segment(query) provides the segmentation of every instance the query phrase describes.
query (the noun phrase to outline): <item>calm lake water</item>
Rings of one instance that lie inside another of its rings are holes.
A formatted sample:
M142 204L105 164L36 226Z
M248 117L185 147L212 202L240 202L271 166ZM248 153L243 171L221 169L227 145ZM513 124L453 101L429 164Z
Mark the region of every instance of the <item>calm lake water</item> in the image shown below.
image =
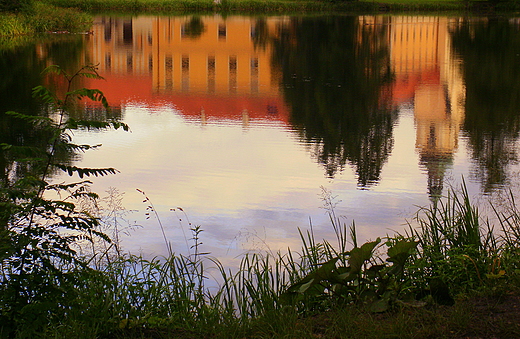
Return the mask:
M75 132L74 142L104 145L98 150L87 152L74 162L76 166L118 168L118 175L95 179L93 190L101 193L113 186L123 193L128 222L141 224L122 237L124 249L149 255L165 255L166 248L158 221L153 216L148 219L141 189L151 200L176 251L187 252L188 222L202 227L203 248L225 261L249 250L279 250L300 248L298 229L308 230L311 224L317 238L335 239L322 200L324 191L335 197L336 211L348 225L355 220L361 241L403 230L419 206L427 205L465 178L471 195L485 200L510 188L517 191L520 114L520 20L513 18L473 18L418 16L248 17L244 16L116 17L97 17L91 34L46 37L2 53L2 110L30 111L39 108L30 98L30 88L42 81L38 73L47 65L58 64L73 70L87 63L99 64L99 71L106 81L84 81L83 86L102 89L114 110L109 115L130 125L131 131ZM105 117L99 107L85 102L84 117ZM54 180L71 180L63 176Z

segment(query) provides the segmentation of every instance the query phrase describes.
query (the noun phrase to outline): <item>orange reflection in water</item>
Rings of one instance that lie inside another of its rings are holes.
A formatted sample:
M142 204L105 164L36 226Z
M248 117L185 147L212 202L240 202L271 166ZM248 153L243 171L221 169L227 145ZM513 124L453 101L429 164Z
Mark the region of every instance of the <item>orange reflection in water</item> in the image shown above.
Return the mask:
M272 46L268 43L258 43L259 27L269 36L278 35L288 18L272 17L260 22L255 18L239 17L204 16L200 17L140 17L128 19L98 18L95 23L89 49L93 63L99 63L99 72L107 81L93 81L86 86L101 89L116 108L129 101L137 101L149 107L169 105L174 107L187 119L201 123L232 120L246 125L253 121L275 120L288 125L290 115L280 92L280 73L271 62ZM458 146L458 136L464 116L464 85L456 58L451 53L449 27L457 24L457 19L444 17L410 16L383 17L379 16L364 16L359 18L360 25L389 25L387 36L392 71L394 78L390 93L393 105L413 107L416 138L415 146L420 158L420 165L427 172L429 196L439 196L442 192L445 172L451 165Z
M190 120L198 120L202 123L213 120L240 119L245 123L252 119L288 121L288 112L279 93L279 82L277 72L270 67L271 51L269 45L255 46L254 39L256 22L252 19L241 17L222 18L218 16L201 18L193 24L194 17L142 17L127 19L99 18L95 23L91 41L92 61L99 64L99 72L107 81L92 81L89 86L101 89L114 107L128 101L138 101L149 106L172 105ZM272 18L267 21L268 29L274 30L279 19Z
M276 121L289 126L290 114L280 91L281 79L280 72L271 62L273 50L272 45L258 43L258 22L254 18L209 16L201 17L203 25L189 17L141 17L129 19L99 18L95 22L94 33L89 39L88 57L92 63L99 63L99 72L107 81L91 81L84 86L102 90L114 107L123 107L130 102L137 102L148 107L174 106L184 118L203 124L212 121L234 121L246 125L254 121ZM411 135L415 132L415 147L420 163L428 178L429 196L437 196L442 192L445 173L451 165L458 146L458 136L464 116L464 87L456 58L451 53L449 27L457 23L455 19L434 17L388 17L366 16L359 18L361 25L388 25L385 43L389 45L389 57L394 78L389 92L392 104L397 108L405 107L412 110L415 130L405 130ZM202 184L179 170L178 181L184 181L191 191L202 192L208 196L206 206L217 206L224 210L230 210L232 205L239 211L245 210L244 200L272 201L274 206L283 200L304 207L313 204L314 190L307 196L293 187L319 187L321 178L311 180L311 169L301 169L306 163L300 160L298 170L303 173L302 177L286 175L294 169L287 164L286 170L267 176L244 165L241 175L229 174L239 178L236 185L245 182L259 182L263 190L255 189L254 199L248 189L230 189L230 182L226 176L216 178L203 171L205 179ZM282 166L293 154L277 145L278 151L261 158ZM264 27L270 35L280 34L285 18L266 18ZM350 200L351 207L367 208L360 193ZM193 203L190 199L200 201L202 195L183 193L183 204ZM159 183L160 189L174 187L167 181ZM309 203L291 201L296 196L305 198ZM384 226L388 228L387 211L381 208L384 215ZM128 169L130 181L142 175L142 171L136 176ZM279 188L281 198L271 192L275 186ZM409 167L416 167L415 158L405 164ZM244 148L242 154L254 153L251 149ZM154 180L159 171L154 169ZM412 180L404 185L415 185ZM392 196L390 206L396 201ZM216 203L225 200L226 205ZM222 191L227 191L224 200ZM279 236L286 243L285 236ZM399 167L393 171L403 170Z
M464 117L464 85L457 61L451 53L451 42L449 32L450 25L457 24L457 20L445 17L404 17L391 17L390 31L391 61L395 77L393 89L393 102L398 105L407 103L413 107L416 132L416 148L420 157L420 164L426 169L428 176L428 188L430 196L441 196L445 172L452 163L454 155L458 146L458 136Z

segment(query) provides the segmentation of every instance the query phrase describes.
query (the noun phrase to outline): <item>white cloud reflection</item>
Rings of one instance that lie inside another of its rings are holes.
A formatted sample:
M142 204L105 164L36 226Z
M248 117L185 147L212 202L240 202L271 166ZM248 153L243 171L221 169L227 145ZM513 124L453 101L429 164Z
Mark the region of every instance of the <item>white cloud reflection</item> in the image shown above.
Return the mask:
M426 176L417 166L417 155L415 151L413 117L403 114L394 131L395 145L391 157L383 169L381 183L369 190L358 190L353 172L347 169L332 180L325 177L324 169L313 161L303 145L299 143L288 128L281 123L272 122L250 123L247 128L238 123L212 124L205 125L185 121L180 113L171 107L153 110L135 103L124 106L124 121L130 125L132 132L112 131L101 133L79 133L74 137L77 143L104 144L99 150L86 153L79 165L87 167L114 167L121 171L118 175L95 179L94 191L101 193L112 185L125 193L124 203L127 209L139 211L129 216L143 226L124 239L123 247L133 252L141 251L147 255L165 255L166 249L160 227L155 219L145 220L143 198L136 188L144 191L150 197L160 216L169 240L179 252L186 252L186 237L190 237L187 220L179 222L178 216L169 209L180 207L185 211L191 222L203 228L204 251L209 251L223 260L231 263L234 257L248 250L280 250L301 248L297 228L308 229L311 221L317 238L335 239L320 198L321 186L331 190L338 200L337 214L346 216L344 220L348 225L355 220L360 241L386 235L403 229L404 219L417 209L413 206L428 203L426 192Z

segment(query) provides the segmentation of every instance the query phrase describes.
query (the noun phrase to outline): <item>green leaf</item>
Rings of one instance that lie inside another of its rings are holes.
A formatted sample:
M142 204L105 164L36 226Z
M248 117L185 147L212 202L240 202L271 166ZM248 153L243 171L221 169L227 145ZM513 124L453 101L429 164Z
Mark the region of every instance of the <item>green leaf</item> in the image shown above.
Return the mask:
M95 89L80 88L66 93L67 96L74 96L78 98L80 100L85 97L97 102L101 102L104 107L107 111L111 111L107 100L105 96L101 90Z
M411 254L416 248L419 242L415 241L407 240L400 240L388 249L388 257L387 262L393 262L394 264L391 270L387 273L392 274L397 274L401 272L404 268L406 262Z
M359 273L364 263L372 258L372 254L375 247L381 242L381 238L377 238L374 242L368 242L362 245L361 247L355 248L350 251L350 256L348 261L351 268L351 274L355 274Z
M70 166L59 164L54 164L52 165L66 172L71 176L76 172L81 179L84 176L105 176L111 174L115 174L119 172L116 169L112 168L99 168L95 169L91 168L79 168L75 166Z
M8 111L4 114L12 116L19 119L32 123L34 125L41 125L42 123L46 123L50 126L53 122L51 118L41 116L29 115L24 114L12 111Z
M38 98L47 104L56 104L60 103L59 99L55 96L55 94L45 87L41 85L40 85L33 88L32 96L35 98Z
M104 80L105 79L101 76L100 76L97 70L99 64L96 65L90 64L82 67L75 75L92 79Z
M389 257L388 261L392 261L393 263L397 259L404 255L408 255L411 254L412 250L416 249L416 248L419 243L418 241L402 240L400 240L391 247L389 248L387 253Z
M96 130L101 129L112 128L117 129L121 128L126 131L129 131L129 126L126 124L121 122L107 121L101 121L81 120L77 120L70 118L66 123L65 127L68 129L78 129L82 128L89 129L94 129Z
M51 73L58 75L65 74L66 76L66 72L58 65L51 65L47 67L40 73L43 75L45 75Z
M334 275L335 265L338 259L339 258L333 258L322 265L314 271L310 273L306 276L299 282L294 284L288 288L286 292L282 293L280 297L281 302L289 302L293 301L295 295L302 295L311 296L318 295L323 293L326 287L321 283L325 281L330 281Z

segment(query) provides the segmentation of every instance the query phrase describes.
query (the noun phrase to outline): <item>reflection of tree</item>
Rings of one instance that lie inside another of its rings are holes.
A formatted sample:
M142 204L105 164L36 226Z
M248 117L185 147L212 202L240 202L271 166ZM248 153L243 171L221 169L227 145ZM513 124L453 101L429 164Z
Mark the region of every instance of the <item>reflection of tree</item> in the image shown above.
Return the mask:
M197 16L193 16L190 20L183 25L182 29L182 33L183 37L189 38L192 39L196 39L200 37L205 31L205 26L201 18Z
M45 42L41 41L38 45L30 44L12 51L3 51L0 60L0 74L2 78L0 85L0 130L0 144L5 144L17 146L28 146L38 148L46 147L51 136L48 131L36 128L20 119L15 119L3 114L9 110L31 115L46 114L39 102L32 98L32 88L42 83L41 71L48 65L52 63L61 63L65 69L75 69L80 62L84 44L82 36L76 36L70 39L63 39ZM31 174L38 177L40 169L28 166L26 162L19 160L35 155L18 153L15 147L8 152L0 151L0 190L16 180ZM72 160L70 152L64 151L56 155L58 160L64 163Z
M358 184L363 187L371 185L379 180L382 167L386 161L393 145L392 135L393 125L397 116L383 95L385 87L390 84L389 52L386 42L386 25L366 25L360 24L358 17L294 18L288 25L283 27L275 41L274 59L281 67L283 79L285 99L291 109L291 122L300 132L302 136L314 149L318 161L324 165L327 174L330 178L343 169L347 161L355 167L358 177Z
M264 18L257 18L254 25L252 29L252 39L255 47L257 47L264 50L269 42L269 32L267 22L268 21Z
M477 163L476 175L481 179L484 190L488 191L497 185L501 185L507 182L507 166L518 159L514 144L519 137L520 123L520 59L518 55L520 51L520 32L517 26L512 24L505 19L498 19L473 23L465 22L456 27L452 33L454 50L460 55L463 61L462 67L466 85L466 93L464 130L467 134L474 158Z

